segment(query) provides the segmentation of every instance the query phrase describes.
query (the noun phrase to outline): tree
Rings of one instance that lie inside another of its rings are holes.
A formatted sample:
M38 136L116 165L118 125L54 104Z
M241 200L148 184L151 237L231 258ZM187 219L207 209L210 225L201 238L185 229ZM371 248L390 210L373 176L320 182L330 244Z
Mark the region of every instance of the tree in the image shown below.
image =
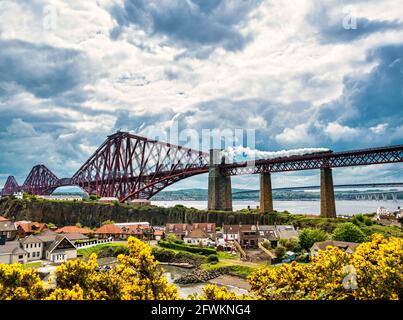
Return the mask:
M271 244L269 240L265 239L262 243L262 245L265 249L270 250L271 248Z
M80 222L78 222L74 225L77 226L75 227L82 228L82 226Z
M299 235L299 243L302 249L309 250L315 242L318 242L327 240L327 235L324 231L320 229L310 228L305 228L307 229L303 229Z
M177 240L178 240L178 239L175 234L171 233L169 235L168 233L167 240L167 241L174 242Z
M286 248L280 245L275 248L275 254L277 258L281 260L284 256L286 252Z
M333 240L351 242L361 243L361 242L365 241L366 237L362 230L356 225L352 223L348 222L342 224L336 228L333 232L332 236Z
M111 220L106 220L104 221L103 221L101 225L104 226L102 225L115 224L115 221Z
M289 239L280 239L279 243L287 249L288 251L299 252L301 251L301 247L298 240L299 239L295 239L291 238Z

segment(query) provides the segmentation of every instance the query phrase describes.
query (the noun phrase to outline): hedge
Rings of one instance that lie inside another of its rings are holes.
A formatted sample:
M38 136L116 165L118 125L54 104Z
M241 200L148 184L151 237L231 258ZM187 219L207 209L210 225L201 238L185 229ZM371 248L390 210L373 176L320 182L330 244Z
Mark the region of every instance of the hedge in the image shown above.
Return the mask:
M198 266L203 263L205 263L208 261L206 256L182 251L176 252L172 250L162 248L154 247L153 246L152 252L156 260L163 262L189 263Z
M216 250L212 248L210 248L195 246L183 244L180 244L168 241L163 240L159 240L158 243L159 246L166 248L179 250L204 255L217 254Z

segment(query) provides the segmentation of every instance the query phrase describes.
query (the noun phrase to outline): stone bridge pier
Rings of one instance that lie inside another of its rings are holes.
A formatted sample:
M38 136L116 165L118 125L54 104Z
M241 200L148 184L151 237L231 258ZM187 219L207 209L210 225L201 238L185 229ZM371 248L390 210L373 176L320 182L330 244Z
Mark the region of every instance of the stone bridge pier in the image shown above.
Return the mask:
M220 170L219 165L225 162L225 159L222 159L220 149L210 149L210 163L209 167L208 188L208 210L215 210L232 211L232 198L231 177L223 175Z
M260 176L260 211L261 213L268 212L273 212L274 209L273 206L272 186L271 181L271 175L270 171L265 173L261 173Z
M334 189L332 173L332 168L324 167L320 169L321 178L320 179L320 187L321 187L320 191L321 209L321 216L328 218L336 218L336 209L335 204Z

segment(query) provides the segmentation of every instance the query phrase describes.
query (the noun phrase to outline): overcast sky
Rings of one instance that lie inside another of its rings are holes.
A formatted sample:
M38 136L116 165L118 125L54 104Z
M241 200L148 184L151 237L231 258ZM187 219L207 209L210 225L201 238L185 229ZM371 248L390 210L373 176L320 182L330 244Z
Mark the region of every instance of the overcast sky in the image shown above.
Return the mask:
M9 175L15 175L21 185L34 164L44 163L60 178L71 176L109 135L119 129L145 135L153 128L167 128L176 120L181 128L204 129L256 128L256 145L260 150L273 151L293 148L318 147L340 150L372 147L403 143L403 10L401 0L368 1L310 0L286 1L234 0L70 0L0 0L0 187ZM333 170L335 183L401 181L403 177L401 164ZM319 176L317 171L273 175L273 187L319 184ZM170 189L193 187L207 188L206 175L187 179L175 185ZM233 187L257 188L257 177L246 176L233 178Z

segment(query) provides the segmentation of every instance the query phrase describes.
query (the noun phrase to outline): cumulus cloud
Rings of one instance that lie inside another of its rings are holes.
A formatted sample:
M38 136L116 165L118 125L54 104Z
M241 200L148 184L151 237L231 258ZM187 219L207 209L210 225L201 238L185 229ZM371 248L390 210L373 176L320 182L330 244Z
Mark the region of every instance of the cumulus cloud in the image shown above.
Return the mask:
M325 127L324 132L329 136L331 140L335 141L344 140L350 140L355 139L358 133L356 129L341 125L339 123L335 122L331 122Z
M297 125L295 127L291 128L284 128L284 130L280 133L275 136L276 141L281 144L289 145L302 144L310 143L313 141L313 137L309 132L309 128L310 128L309 124L305 123Z

